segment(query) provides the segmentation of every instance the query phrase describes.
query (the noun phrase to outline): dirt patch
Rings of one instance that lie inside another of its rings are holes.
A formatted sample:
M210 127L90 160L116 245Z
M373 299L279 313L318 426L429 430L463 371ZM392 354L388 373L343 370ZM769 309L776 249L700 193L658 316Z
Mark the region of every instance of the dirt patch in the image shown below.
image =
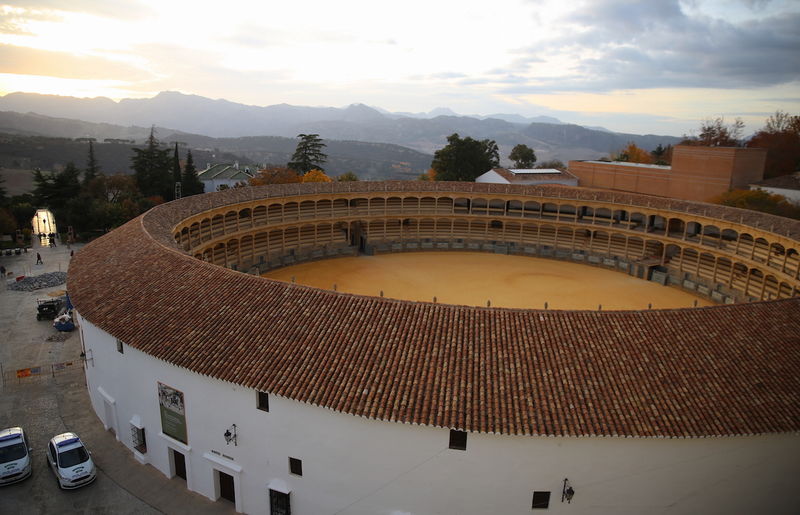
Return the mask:
M542 309L546 301L549 309L593 310L601 306L605 310L623 310L673 308L713 305L710 301L681 290L638 279L623 273L592 266L540 258L464 252L417 252L340 258L307 263L276 270L263 275L270 278L298 283L330 290L336 285L337 291L366 295L388 297L407 300L430 301L435 297L437 302L463 305L500 307Z

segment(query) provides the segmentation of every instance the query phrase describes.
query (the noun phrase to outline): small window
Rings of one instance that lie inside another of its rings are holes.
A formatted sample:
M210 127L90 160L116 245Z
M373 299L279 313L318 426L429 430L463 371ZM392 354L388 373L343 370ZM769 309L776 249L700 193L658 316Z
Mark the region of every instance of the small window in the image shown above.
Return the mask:
M269 400L268 393L259 391L257 394L257 408L262 411L269 412Z
M550 494L552 493L549 491L534 491L533 494L532 505L532 509L547 509L549 506Z
M298 476L302 476L302 460L295 458L289 457L289 467L290 473Z
M133 448L139 452L143 454L147 452L147 447L145 435L145 429L141 428L131 425L131 432Z
M122 354L124 353L123 343L120 339L116 339L116 348L119 353Z
M467 432L463 431L455 430L450 430L449 448L459 450L466 450L467 442Z

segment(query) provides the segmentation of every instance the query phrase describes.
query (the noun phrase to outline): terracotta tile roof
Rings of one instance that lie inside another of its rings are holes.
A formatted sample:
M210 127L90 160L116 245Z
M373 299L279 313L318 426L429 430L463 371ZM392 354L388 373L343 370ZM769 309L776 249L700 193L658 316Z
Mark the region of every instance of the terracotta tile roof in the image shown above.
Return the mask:
M181 219L211 207L263 197L315 192L381 190L506 192L519 186L464 183L336 183L241 189L194 197L162 205L86 246L71 262L68 280L70 296L83 317L134 347L177 366L226 381L362 417L491 433L530 435L608 435L658 437L693 437L800 431L800 298L695 309L616 312L519 310L420 303L323 291L239 273L196 260L177 248L170 233ZM589 196L598 192L568 188L530 187L528 192L540 195L555 191ZM651 198L655 202L716 211L716 206ZM650 197L614 193L615 197L641 201Z

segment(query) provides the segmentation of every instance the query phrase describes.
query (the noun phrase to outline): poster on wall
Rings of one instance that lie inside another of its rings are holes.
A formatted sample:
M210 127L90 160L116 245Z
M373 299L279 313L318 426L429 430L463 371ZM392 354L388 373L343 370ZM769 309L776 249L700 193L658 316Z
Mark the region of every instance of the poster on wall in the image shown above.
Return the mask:
M187 445L187 430L185 414L184 396L182 392L162 383L158 382L158 391L162 431L165 434Z

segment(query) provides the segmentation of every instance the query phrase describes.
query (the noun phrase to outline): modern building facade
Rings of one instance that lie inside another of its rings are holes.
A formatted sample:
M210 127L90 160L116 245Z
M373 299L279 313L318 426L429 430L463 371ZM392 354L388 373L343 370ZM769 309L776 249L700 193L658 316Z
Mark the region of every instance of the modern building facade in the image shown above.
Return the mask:
M731 189L747 189L749 184L760 181L763 177L767 149L756 148L710 147L679 145L674 147L671 166L663 166L633 163L597 161L569 161L569 171L578 177L580 186L631 192L686 200L707 201Z
M78 311L89 393L98 416L142 463L149 463L169 477L184 477L188 488L214 499L229 499L239 512L312 514L437 513L525 513L546 509L554 513L794 513L800 502L793 484L800 471L800 277L800 222L720 206L577 188L429 182L295 184L231 190L163 204L85 247L71 263L67 286ZM719 302L711 308L606 312L479 308L350 295L268 280L258 274L277 266L353 253L429 250L512 253L581 262L689 289Z

